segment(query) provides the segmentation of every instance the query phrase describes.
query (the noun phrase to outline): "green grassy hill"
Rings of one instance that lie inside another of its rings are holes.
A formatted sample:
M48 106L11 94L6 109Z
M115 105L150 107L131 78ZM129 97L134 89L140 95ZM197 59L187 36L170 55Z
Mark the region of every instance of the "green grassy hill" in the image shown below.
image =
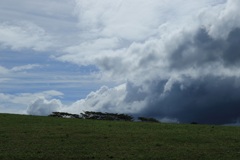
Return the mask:
M188 160L208 160L228 160L240 159L240 127L235 127L200 125L169 124L157 123L129 122L104 121L56 118L52 117L24 116L20 115L0 114L0 160L14 159L31 160L44 159L49 160L90 159L142 159L147 160L151 159L170 160L175 160L179 159Z

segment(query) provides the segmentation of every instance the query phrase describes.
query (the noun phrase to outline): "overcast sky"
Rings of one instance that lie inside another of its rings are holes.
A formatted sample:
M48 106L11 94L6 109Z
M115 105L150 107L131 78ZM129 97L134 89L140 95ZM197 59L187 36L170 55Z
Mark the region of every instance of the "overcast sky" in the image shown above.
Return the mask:
M40 1L26 0L1 0L0 5L0 113L14 113L40 115L47 115L54 111L64 111L72 113L79 113L83 111L95 111L125 113L140 116L154 117L162 121L187 123L194 122L213 124L223 124L238 123L240 116L240 14L240 1L234 0L203 0L199 1L187 0L100 0L44 0Z

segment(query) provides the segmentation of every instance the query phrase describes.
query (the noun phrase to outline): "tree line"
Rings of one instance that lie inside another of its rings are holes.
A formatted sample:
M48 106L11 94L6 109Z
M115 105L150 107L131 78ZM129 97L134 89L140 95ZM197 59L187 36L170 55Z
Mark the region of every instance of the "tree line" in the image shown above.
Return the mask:
M84 111L86 112L82 113L81 114L84 119L89 119L102 120L106 120L121 121L133 121L133 117L129 115L125 114L111 113L94 112L90 111Z
M65 112L51 112L53 113L48 116L54 117L67 118L74 118L85 119L102 120L119 121L134 121L134 117L130 115L126 114L110 113L104 112L106 113L101 112L85 111L83 113L77 114L73 114ZM142 117L138 117L138 120L142 122L160 122L157 119L153 118Z

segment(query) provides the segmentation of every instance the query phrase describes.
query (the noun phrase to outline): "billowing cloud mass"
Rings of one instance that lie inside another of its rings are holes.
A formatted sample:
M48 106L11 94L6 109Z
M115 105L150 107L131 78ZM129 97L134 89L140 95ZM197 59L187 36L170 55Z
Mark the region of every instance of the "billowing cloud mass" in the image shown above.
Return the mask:
M40 92L36 93L30 93L10 94L6 94L0 93L0 98L1 102L0 105L0 109L1 111L5 111L6 113L10 113L27 114L27 113L35 115L46 115L50 112L52 111L59 110L60 106L62 106L63 105L59 105L59 107L57 107L57 105L62 103L58 100L45 100L47 99L60 98L64 95L61 92L53 90L49 90L49 91ZM28 107L26 111L26 106Z
M76 6L73 13L78 19L77 25L78 29L74 42L62 48L61 54L55 54L50 57L56 61L75 64L79 66L97 66L99 80L109 82L98 90L90 93L84 98L64 106L61 101L49 98L37 100L30 104L28 110L29 114L45 115L54 110L78 113L88 110L94 111L127 113L136 116L145 116L157 118L164 121L187 123L193 122L212 124L228 124L237 122L240 117L240 46L240 1L234 0L203 0L199 1L183 0L153 0L149 1L141 0L104 0L100 1L92 0L75 0ZM14 42L16 48L25 46ZM46 45L36 46L31 47L38 49ZM12 33L19 28L10 28ZM41 36L37 36L36 41L42 40ZM2 67L0 73L6 70ZM5 40L2 44L9 44Z
M46 116L50 114L55 111L57 111L61 109L62 105L60 101L55 99L49 101L44 98L40 98L36 100L28 107L27 113L33 115L44 115Z
M114 112L124 112L139 115L152 116L161 119L174 119L180 122L188 123L194 121L201 123L212 123L216 124L233 123L240 117L239 110L240 80L239 76L240 54L239 41L240 43L240 23L239 2L234 0L222 1L213 1L209 0L198 2L187 1L183 3L177 0L160 2L156 1L147 2L145 1L138 2L134 1L119 1L112 3L108 1L102 1L97 3L93 1L84 2L80 0L77 2L79 13L79 24L82 30L86 31L85 35L86 41L77 46L70 47L66 50L70 53L59 57L60 60L67 61L79 64L93 63L99 67L105 77L113 79L122 84L121 89L111 88L102 88L98 91L91 93L88 97L73 104L73 106L81 109L96 110Z

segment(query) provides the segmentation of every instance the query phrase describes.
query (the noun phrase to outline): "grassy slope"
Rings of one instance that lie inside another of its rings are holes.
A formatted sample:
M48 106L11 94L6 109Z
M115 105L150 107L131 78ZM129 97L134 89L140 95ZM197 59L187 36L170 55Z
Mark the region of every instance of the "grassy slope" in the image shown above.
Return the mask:
M31 159L82 159L160 159L162 160L167 159L171 160L176 159L184 159L221 160L231 159L229 160L239 159L240 155L240 127L231 127L200 125L166 124L127 122L95 121L89 120L69 119L65 119L49 117L41 117L16 115L0 114L0 159L22 159L26 160Z

